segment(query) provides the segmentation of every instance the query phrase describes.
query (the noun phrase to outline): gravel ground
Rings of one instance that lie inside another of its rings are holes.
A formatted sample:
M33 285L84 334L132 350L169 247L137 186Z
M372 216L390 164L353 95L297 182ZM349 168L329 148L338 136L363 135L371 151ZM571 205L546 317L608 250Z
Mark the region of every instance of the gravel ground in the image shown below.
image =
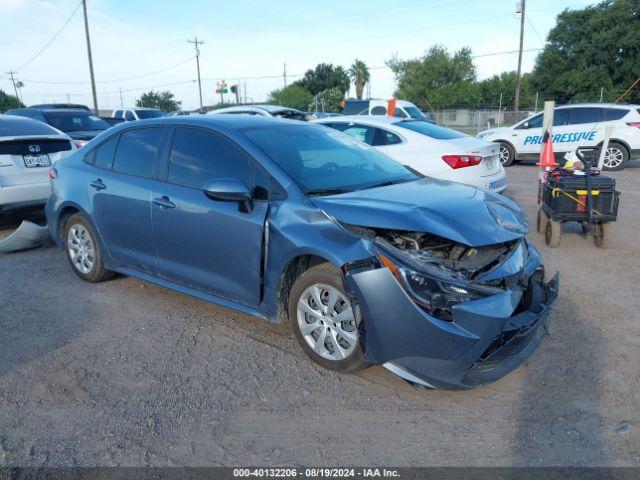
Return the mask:
M550 334L526 364L495 384L468 392L434 391L410 386L378 366L353 375L339 375L315 366L303 353L286 325L274 325L134 279L121 277L98 285L83 283L72 272L62 252L53 247L0 256L0 466L107 465L345 465L604 466L640 465L640 329L640 251L637 246L640 235L640 163L614 175L623 194L618 223L614 225L612 246L602 251L573 229L556 249L548 249L535 231L529 237L542 253L549 271L561 271L561 290L551 321ZM509 168L509 195L523 205L535 226L536 167L521 165Z

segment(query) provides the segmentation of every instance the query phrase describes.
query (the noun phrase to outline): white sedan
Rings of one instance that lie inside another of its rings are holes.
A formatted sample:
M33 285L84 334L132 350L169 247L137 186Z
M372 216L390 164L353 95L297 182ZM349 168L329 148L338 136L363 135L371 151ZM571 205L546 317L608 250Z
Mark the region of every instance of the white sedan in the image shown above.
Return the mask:
M42 122L28 118L16 116L0 115L0 216L7 211L42 207L50 195L51 189L49 178L50 166L71 153L77 149L73 141L64 133Z
M427 176L467 184L501 193L506 187L506 173L499 160L499 146L467 135L457 131L423 121L383 116L363 116L359 115L324 118L313 122L339 130L382 151L395 160Z

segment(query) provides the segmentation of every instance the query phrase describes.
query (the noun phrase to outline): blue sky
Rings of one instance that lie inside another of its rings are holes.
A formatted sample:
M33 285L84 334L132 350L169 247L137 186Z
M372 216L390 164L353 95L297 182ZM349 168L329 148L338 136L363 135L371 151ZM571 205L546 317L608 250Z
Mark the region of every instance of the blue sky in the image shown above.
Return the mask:
M356 57L365 61L372 69L371 93L373 97L388 98L394 93L395 81L384 62L396 53L401 58L417 57L434 44L441 44L451 50L467 46L472 47L480 79L516 67L517 54L484 55L518 49L519 24L515 0L381 0L351 1L237 0L225 3L200 0L88 0L89 18L100 109L120 107L120 88L124 105L132 105L138 96L151 88L172 90L186 109L198 107L194 47L185 40L197 36L206 42L201 48L201 68L205 104L214 102L216 81L223 79L229 83L246 82L247 97L255 101L263 101L270 91L283 85L283 63L287 63L288 81L292 82L318 63L325 62L349 66ZM91 96L81 9L77 10L66 27L44 52L28 64L22 67L47 44L76 8L80 0L0 0L0 75L9 70L19 70L17 77L25 83L22 93L25 104L65 100L90 104ZM537 52L560 11L566 8L581 8L594 2L583 0L528 0L525 32L525 51L523 64L525 72L532 69ZM11 81L1 77L0 88L12 92Z

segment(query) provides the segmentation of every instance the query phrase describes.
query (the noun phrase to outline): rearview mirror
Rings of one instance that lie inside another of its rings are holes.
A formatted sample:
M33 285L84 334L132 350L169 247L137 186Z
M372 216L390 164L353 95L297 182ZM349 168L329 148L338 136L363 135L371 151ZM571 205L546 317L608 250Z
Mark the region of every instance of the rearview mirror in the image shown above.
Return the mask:
M211 180L204 185L203 191L206 196L212 200L221 201L240 202L243 209L247 213L252 210L252 197L250 189L242 180L235 178L221 178Z

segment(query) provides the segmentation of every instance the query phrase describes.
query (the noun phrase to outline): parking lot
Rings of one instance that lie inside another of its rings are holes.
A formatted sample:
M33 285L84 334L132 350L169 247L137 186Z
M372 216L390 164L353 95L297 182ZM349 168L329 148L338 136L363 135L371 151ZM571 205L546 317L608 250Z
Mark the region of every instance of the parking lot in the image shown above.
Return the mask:
M543 255L548 271L560 270L562 288L552 316L550 332L536 353L521 367L495 384L470 391L439 391L413 387L376 366L355 375L338 375L313 364L298 346L288 325L274 325L131 278L120 277L94 286L76 278L61 251L52 247L0 256L0 465L319 465L473 465L477 466L572 465L640 465L640 341L637 334L640 321L640 264L638 242L640 235L640 162L635 161L625 171L613 173L623 194L609 250L598 249L575 229L564 235L559 248L549 249L534 230L529 237ZM531 226L535 226L537 168L529 164L508 168L509 194L527 210Z

